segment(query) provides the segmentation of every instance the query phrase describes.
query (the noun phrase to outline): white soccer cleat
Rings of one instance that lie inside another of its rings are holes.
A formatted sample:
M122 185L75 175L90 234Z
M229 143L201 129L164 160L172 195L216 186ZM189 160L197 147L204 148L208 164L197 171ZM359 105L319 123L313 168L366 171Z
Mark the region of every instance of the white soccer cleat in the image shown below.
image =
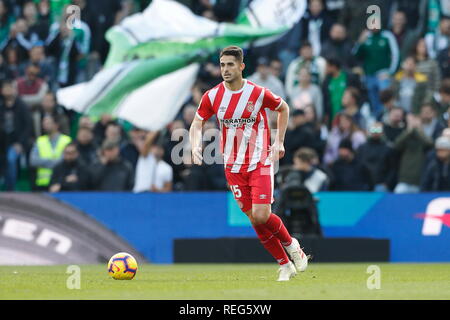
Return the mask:
M279 272L279 276L277 281L288 281L297 274L294 264L290 261L289 262L283 265L281 265L278 271Z
M308 263L308 256L303 252L297 239L292 237L292 244L286 247L285 248L294 264L298 272L303 272L307 269Z

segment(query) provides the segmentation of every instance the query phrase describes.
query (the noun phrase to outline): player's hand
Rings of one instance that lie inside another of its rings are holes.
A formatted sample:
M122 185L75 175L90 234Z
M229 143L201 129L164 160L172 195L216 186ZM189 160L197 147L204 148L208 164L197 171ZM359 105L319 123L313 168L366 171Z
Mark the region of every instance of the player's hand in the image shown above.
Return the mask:
M202 148L200 147L194 147L192 150L192 159L194 164L198 165L202 165L203 158L202 153Z
M272 162L275 162L284 157L285 153L285 149L283 144L281 143L274 143L270 148Z

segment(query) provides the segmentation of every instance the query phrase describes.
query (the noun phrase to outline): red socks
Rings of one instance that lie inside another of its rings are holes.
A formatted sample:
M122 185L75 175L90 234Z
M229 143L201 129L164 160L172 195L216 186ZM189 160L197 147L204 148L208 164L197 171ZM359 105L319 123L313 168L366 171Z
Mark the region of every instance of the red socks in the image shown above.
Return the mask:
M265 223L260 225L253 225L254 229L256 232L261 242L264 247L277 261L281 266L289 262L289 258L288 258L286 253L280 242L280 240L276 237L266 228Z
M272 213L267 221L263 226L265 226L274 236L278 238L283 246L288 246L292 243L292 238L289 233L281 219L276 215Z

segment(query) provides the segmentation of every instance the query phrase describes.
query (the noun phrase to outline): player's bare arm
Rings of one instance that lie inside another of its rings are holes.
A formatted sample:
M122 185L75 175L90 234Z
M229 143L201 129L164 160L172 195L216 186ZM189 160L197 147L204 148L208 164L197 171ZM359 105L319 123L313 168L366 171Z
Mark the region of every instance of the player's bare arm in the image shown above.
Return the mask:
M189 133L189 137L191 145L191 151L192 159L193 163L197 165L201 165L202 163L203 158L202 153L202 132L203 126L205 122L201 120L196 116L192 122Z
M277 132L274 143L271 147L272 161L274 162L284 157L285 154L284 141L287 128L289 119L289 107L287 103L283 100L280 106L276 111L278 112L277 123Z

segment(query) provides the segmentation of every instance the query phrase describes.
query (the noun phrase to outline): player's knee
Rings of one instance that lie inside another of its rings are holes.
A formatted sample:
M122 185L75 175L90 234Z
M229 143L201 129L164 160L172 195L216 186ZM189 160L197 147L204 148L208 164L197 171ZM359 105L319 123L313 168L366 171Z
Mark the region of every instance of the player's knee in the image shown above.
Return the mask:
M265 224L269 218L270 212L268 214L267 210L263 209L254 209L252 212L252 220L251 218L253 224L257 225L261 224Z

